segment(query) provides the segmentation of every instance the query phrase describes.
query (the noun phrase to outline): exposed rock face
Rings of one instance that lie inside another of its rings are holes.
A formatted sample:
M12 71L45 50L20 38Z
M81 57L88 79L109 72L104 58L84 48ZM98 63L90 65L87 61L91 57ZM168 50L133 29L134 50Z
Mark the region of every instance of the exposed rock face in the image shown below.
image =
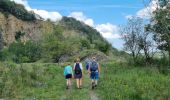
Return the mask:
M45 34L52 33L53 31L53 24L51 22L47 22L38 20L34 21L24 21L20 20L15 17L11 15L8 15L8 17L4 15L4 14L0 12L0 28L1 32L5 45L9 45L11 43L15 41L15 34L18 30L19 31L25 32L25 36L24 37L23 36L21 40L25 41L31 39L37 41L35 40L39 40L41 39L43 34Z

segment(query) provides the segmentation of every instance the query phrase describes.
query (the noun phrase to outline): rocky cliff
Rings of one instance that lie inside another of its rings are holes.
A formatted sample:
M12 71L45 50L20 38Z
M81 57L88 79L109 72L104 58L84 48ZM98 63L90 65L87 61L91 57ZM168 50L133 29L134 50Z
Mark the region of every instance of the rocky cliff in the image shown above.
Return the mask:
M43 34L53 33L51 32L53 32L53 28L54 26L51 22L38 20L34 21L25 21L18 19L12 15L4 16L6 15L0 12L0 32L1 30L0 34L2 34L3 39L5 47L6 46L15 41L15 36L16 32L20 31L25 33L25 34L22 38L21 40L24 41L31 39L36 41L37 40L41 39Z

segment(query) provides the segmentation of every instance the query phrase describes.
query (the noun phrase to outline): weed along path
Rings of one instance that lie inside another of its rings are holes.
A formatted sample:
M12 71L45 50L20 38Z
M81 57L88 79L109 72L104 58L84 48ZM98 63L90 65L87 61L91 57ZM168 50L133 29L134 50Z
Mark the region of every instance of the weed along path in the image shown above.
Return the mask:
M59 100L100 100L95 91L96 90L92 90L91 87L91 82L88 74L86 72L83 77L83 84L82 89L77 89L76 87L76 83L75 79L72 79L72 86L71 88L67 90L66 90L64 87L65 91L61 97L61 99Z

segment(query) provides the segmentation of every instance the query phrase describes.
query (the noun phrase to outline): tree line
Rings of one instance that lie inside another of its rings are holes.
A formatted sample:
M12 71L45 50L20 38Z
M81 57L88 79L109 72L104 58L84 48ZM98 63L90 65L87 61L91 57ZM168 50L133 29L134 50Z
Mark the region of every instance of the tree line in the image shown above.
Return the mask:
M4 13L5 13L6 17L7 16L10 14L14 15L16 18L26 21L31 21L36 19L35 15L32 13L27 11L24 6L20 4L17 4L13 1L7 0L0 0L0 11Z
M164 65L170 65L170 10L169 1L165 0L160 0L158 7L152 14L150 21L147 21L141 18L137 17L133 17L128 19L127 24L120 27L120 31L122 35L122 39L124 40L124 49L129 52L132 56L133 65L134 64L152 64L156 63L155 59L156 59L156 55L158 56L158 54L162 54L164 56L160 59L163 59ZM159 57L157 57L157 58L161 58Z

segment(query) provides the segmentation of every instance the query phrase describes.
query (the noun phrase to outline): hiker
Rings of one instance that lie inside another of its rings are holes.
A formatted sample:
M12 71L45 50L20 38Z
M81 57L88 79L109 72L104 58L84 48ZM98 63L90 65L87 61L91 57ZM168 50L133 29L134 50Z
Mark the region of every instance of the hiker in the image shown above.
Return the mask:
M83 68L82 63L80 63L80 59L77 59L75 64L74 65L74 69L73 67L74 71L74 77L76 80L77 84L77 88L80 89L82 88L82 82Z
M96 86L97 88L97 85L100 73L100 67L98 63L97 62L95 57L93 57L92 60L91 64L89 68L89 72L91 80L92 88L93 90Z
M85 61L86 69L88 71L91 64L91 61L88 57Z
M68 90L71 85L71 79L73 75L72 66L71 68L70 62L64 69L64 75L66 79L66 90L67 88Z

